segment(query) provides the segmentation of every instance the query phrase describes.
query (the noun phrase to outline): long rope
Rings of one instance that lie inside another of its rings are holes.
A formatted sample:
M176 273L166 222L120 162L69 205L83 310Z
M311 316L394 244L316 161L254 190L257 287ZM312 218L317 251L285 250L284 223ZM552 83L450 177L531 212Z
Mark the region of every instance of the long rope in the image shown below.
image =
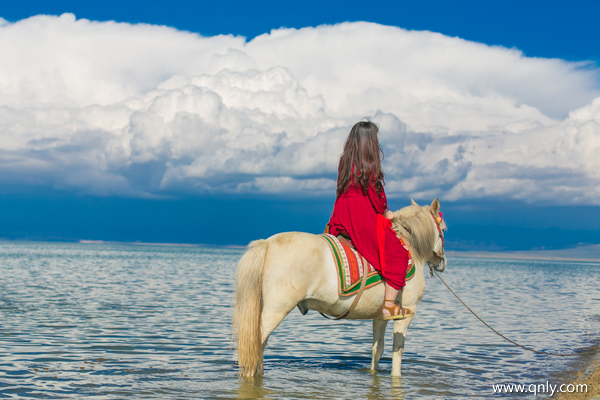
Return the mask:
M507 341L519 347L532 352L539 354L554 356L566 356L564 357L575 356L590 355L597 354L600 350L598 349L591 351L586 352L565 354L557 353L553 353L536 350L522 345L508 338L502 334L497 331L484 321L472 310L461 300L458 296L446 283L440 276L437 271L436 272L430 264L430 271L435 273L440 280L457 299L466 309L470 312L481 322L487 327L495 333Z

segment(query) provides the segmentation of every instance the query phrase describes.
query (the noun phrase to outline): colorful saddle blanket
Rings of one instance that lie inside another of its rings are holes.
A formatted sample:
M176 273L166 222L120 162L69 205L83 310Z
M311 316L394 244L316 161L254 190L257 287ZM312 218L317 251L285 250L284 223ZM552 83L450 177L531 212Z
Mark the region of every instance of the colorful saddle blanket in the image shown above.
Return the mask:
M337 267L338 275L338 292L340 297L352 296L360 289L363 270L363 266L366 266L367 278L365 289L372 287L382 282L382 277L366 259L361 256L359 252L343 243L334 236L330 234L321 234L320 236L327 242L330 248ZM409 252L409 267L407 271L406 281L409 281L415 275L415 268L410 251L406 243L401 239L402 244Z

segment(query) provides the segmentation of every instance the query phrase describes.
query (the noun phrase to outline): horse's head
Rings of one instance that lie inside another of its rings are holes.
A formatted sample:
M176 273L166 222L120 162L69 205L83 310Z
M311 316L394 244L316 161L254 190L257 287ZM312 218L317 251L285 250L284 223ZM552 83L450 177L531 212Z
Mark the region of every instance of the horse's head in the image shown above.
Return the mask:
M430 206L419 206L415 201L411 199L411 206L406 207L394 213L393 225L393 229L404 237L408 242L415 258L432 265L436 271L443 272L446 266L446 258L444 254L444 232L447 228L440 212L440 207L439 200L436 198Z

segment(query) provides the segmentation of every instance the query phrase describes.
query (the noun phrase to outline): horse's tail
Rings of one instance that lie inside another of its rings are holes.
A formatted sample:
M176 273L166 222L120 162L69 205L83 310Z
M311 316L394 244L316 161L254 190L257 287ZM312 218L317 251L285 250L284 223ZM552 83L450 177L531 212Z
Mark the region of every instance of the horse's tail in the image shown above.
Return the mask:
M234 300L233 336L237 343L240 376L252 376L263 373L263 355L261 326L262 302L261 296L262 288L263 268L268 246L267 240L258 240L250 243L247 251L239 262L237 267Z

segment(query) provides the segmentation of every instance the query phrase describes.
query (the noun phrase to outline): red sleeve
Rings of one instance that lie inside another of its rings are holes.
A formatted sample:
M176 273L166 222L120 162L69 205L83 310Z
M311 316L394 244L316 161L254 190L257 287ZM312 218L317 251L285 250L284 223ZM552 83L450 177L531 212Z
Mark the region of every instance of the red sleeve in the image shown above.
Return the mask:
M382 187L381 194L378 194L376 188L371 184L367 193L370 201L374 208L376 213L384 215L385 211L388 211L387 200L385 193Z

